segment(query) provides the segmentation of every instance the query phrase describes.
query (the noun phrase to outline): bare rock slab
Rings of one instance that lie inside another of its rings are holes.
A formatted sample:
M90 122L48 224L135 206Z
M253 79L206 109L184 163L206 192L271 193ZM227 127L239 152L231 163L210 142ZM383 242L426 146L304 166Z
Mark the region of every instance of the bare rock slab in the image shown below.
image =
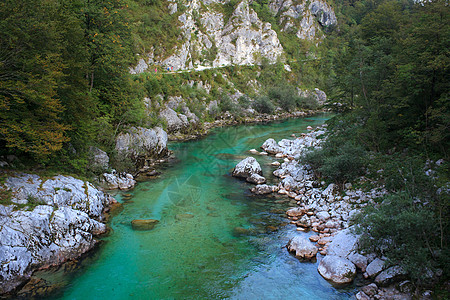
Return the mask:
M293 252L297 258L307 259L311 259L315 257L318 251L318 248L307 239L300 236L295 236L294 238L290 240L287 246L287 248L289 252Z
M352 262L345 258L334 255L328 255L320 261L318 268L318 272L326 279L336 284L344 284L352 282L356 275L356 267Z

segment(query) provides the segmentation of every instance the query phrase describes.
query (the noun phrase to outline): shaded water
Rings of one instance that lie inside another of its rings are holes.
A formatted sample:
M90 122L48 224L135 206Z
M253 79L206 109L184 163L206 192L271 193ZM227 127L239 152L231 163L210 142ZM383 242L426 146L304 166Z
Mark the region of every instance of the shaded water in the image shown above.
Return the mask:
M124 210L112 219L111 226L113 231L93 258L84 261L82 269L72 275L68 284L61 292L57 299L211 299L224 298L247 299L278 299L294 297L298 299L349 299L354 287L336 290L317 273L317 263L300 263L283 248L289 239L297 234L308 234L295 231L295 226L288 224L283 212L289 205L289 199L273 195L262 197L253 196L248 190L251 185L230 176L231 171L237 162L248 155L248 149L257 148L269 137L277 139L287 138L293 133L306 132L306 127L322 124L327 116L318 116L305 119L295 119L278 123L239 126L218 129L202 140L170 144L178 161L167 164L160 178L139 184L131 193L131 200L121 200L124 204ZM130 225L131 219L157 219L161 221L152 231L134 231ZM272 182L277 182L271 175L274 168L269 165L275 158L255 156L262 166L264 175Z

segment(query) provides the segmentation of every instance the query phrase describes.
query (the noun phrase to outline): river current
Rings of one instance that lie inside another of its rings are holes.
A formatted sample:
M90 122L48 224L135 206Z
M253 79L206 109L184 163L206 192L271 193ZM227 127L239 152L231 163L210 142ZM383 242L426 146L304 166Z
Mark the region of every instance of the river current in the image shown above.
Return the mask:
M164 165L161 176L155 179L139 183L135 189L127 192L133 197L121 197L120 192L116 197L125 207L111 220L112 233L104 238L101 247L81 263L81 268L63 279L64 285L55 299L243 299L349 299L354 292L354 286L336 289L317 273L318 262L301 262L287 252L285 246L290 238L296 235L307 235L311 233L297 232L285 217L286 208L296 204L283 195L255 196L248 191L253 185L230 176L232 169L240 160L251 154L247 151L253 148L258 149L267 138L278 140L305 132L307 126L318 126L327 119L328 115L319 115L314 117L294 119L276 123L237 126L214 129L207 137L195 141L171 143L169 147L174 153L176 159ZM134 219L159 219L161 221L151 231L134 231L129 223ZM275 158L255 155L262 167L263 174L271 184L277 180L271 175L274 169L270 164Z

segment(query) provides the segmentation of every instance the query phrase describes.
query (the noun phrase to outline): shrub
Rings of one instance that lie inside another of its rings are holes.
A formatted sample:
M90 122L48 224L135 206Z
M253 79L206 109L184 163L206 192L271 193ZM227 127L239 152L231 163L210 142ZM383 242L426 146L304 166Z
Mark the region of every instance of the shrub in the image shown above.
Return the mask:
M359 224L355 232L362 233L360 241L362 250L386 256L392 264L398 264L414 279L420 283L429 283L431 277L436 268L441 267L447 268L444 272L448 274L448 259L449 254L441 235L443 232L439 225L443 221L438 219L434 209L433 201L402 191L385 197L381 204L377 206L369 206L354 220Z
M337 153L333 153L324 159L322 167L319 169L322 174L328 178L339 184L343 184L348 181L350 181L363 174L364 172L364 166L366 165L365 158L366 154L364 150L360 147L354 145L350 143L346 143L335 152Z
M243 96L241 96L238 100L240 106L245 109L249 107L251 103L249 97L245 95Z
M252 104L253 107L257 112L262 113L270 114L273 113L274 109L274 106L270 100L269 97L265 96L258 96L254 101Z
M366 152L363 148L348 141L338 145L337 140L331 139L325 142L322 149L318 149L310 152L305 155L302 160L304 163L308 163L313 169L316 175L325 177L341 185L356 178L364 173L364 168L367 164L366 156L367 156Z
M290 111L296 108L298 96L296 91L294 87L287 85L282 85L274 87L273 87L269 90L268 94L270 99L278 104L282 109L286 111Z
M229 96L230 95L224 94L223 93L220 97L219 107L222 112L228 111L231 113L235 113L233 112L237 111L236 105Z

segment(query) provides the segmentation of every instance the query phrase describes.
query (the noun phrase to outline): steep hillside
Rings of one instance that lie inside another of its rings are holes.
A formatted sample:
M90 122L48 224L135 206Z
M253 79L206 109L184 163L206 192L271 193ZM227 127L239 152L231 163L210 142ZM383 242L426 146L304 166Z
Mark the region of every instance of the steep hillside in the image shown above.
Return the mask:
M132 74L144 72L154 66L161 66L165 69L182 70L202 67L219 67L233 65L246 65L261 64L262 60L266 59L273 63L277 61L288 61L295 58L286 54L277 34L281 33L286 39L290 39L299 44L312 41L316 44L325 37L324 31L332 30L337 24L336 16L330 5L323 1L273 1L266 3L243 1L208 1L193 0L176 2L170 1L166 3L169 9L168 14L173 15L172 19L176 19L173 25L177 26L181 32L175 45L164 45L165 41L158 41L158 44L152 45L150 51L143 50L137 66L131 69ZM166 51L157 50L161 45ZM143 35L142 40L147 39Z

